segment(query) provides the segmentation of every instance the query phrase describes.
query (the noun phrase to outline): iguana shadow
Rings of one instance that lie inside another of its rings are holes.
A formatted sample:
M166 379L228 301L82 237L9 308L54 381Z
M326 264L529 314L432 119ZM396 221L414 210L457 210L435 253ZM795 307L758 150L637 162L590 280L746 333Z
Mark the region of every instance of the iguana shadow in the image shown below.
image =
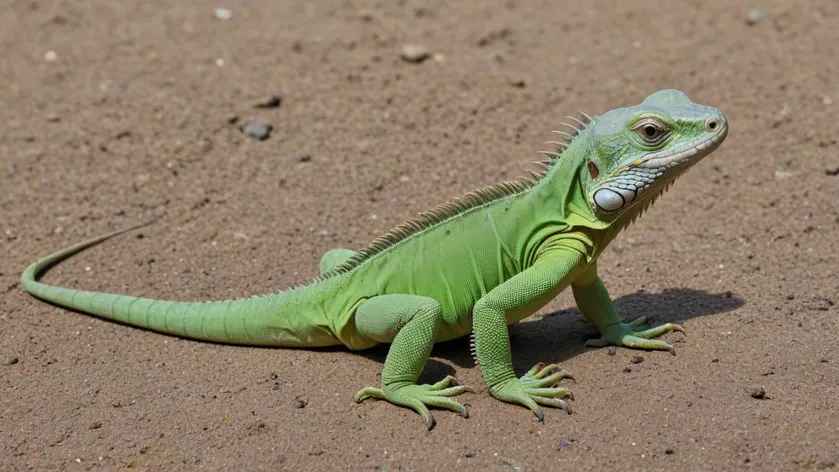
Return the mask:
M549 313L532 321L525 320L509 328L514 365L517 375L521 375L538 362L559 363L583 352L585 340L597 337L597 330L583 319L576 307ZM671 322L679 324L688 319L727 312L743 306L745 301L729 292L711 293L694 288L665 289L662 293L651 293L641 290L614 300L616 308L622 319L633 319L643 315L651 320L650 326ZM446 375L454 375L455 368L434 358L444 359L459 367L468 368L475 365L470 353L468 336L436 345L419 382L427 383ZM389 345L381 345L369 350L358 353L371 359L384 362ZM675 339L683 335L676 333L669 335Z

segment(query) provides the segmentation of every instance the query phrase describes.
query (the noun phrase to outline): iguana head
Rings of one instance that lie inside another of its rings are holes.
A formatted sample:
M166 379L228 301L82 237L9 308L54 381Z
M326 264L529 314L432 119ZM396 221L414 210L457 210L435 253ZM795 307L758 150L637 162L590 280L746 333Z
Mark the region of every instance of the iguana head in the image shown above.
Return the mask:
M725 116L717 109L693 103L684 93L674 90L663 90L650 95L639 105L610 111L593 119L586 129L585 135L591 148L583 175L588 202L598 219L611 221L631 210L638 213L669 187L677 177L720 145L727 135L728 125Z

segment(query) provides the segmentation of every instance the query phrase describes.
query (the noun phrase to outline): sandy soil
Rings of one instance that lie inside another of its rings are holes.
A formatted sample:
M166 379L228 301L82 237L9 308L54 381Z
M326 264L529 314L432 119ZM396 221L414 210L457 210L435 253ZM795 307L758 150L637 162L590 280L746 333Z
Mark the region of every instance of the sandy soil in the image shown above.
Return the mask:
M234 16L225 22L212 16L220 2L4 0L0 6L0 104L0 250L0 469L419 470L466 469L777 470L839 468L839 175L839 49L839 3L832 0L739 2L552 1L328 1L228 2ZM185 300L224 299L274 291L314 276L320 254L333 246L358 247L417 212L483 185L520 175L566 113L597 113L638 102L651 91L672 87L725 111L732 127L727 142L695 168L601 257L601 274L623 314L683 323L689 335L667 334L679 354L582 348L594 329L582 323L569 294L563 294L541 313L511 329L516 369L522 372L538 361L557 362L576 375L574 415L552 410L541 425L527 410L491 399L463 339L436 348L423 381L453 373L479 391L466 397L472 418L437 410L437 427L429 433L415 413L381 402L352 403L357 389L377 383L385 348L361 354L342 350L300 351L222 346L183 340L106 322L37 302L16 284L26 264L63 245L164 214L159 223L91 250L48 273L44 280L67 286ZM435 56L417 65L399 58L403 43L423 44ZM247 137L239 128L253 119L266 120L274 129L264 142ZM283 97L279 108L254 108L272 93ZM761 387L768 398L752 398Z

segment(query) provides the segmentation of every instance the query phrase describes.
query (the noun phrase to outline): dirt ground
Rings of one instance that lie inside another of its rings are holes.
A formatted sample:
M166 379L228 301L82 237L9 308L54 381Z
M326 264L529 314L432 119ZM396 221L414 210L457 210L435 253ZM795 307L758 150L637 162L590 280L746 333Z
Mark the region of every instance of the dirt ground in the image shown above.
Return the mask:
M0 6L0 124L0 392L0 469L277 470L504 470L791 470L839 468L839 160L839 3L833 0L695 1L334 1L221 2L3 0ZM528 410L491 399L463 339L437 347L421 380L430 381L451 373L478 392L464 396L472 417L437 410L437 427L429 433L416 413L379 401L351 402L357 389L377 384L386 348L358 354L339 349L304 351L224 346L190 341L123 326L47 305L28 296L17 283L24 266L51 251L88 237L164 215L156 224L83 253L45 275L44 281L72 287L182 300L229 299L280 290L315 275L320 254L332 247L359 247L417 212L481 186L522 174L567 113L596 114L635 103L661 88L677 88L726 112L732 130L721 148L695 168L603 254L599 269L622 314L683 323L689 335L667 334L679 354L582 348L594 329L583 323L568 292L511 331L515 367L521 374L538 361L559 363L576 376L574 415L551 409L541 425ZM268 140L245 136L240 127L256 118L274 126ZM424 45L432 56L418 64L399 58L404 44ZM273 94L283 98L279 107L256 108ZM218 6L231 8L230 20L213 18Z

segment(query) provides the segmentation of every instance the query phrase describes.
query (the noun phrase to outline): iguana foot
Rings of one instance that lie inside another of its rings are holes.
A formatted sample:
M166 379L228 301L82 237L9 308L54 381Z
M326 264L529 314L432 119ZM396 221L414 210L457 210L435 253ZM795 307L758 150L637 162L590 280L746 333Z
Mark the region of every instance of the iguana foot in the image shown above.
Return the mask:
M657 350L666 350L675 356L675 350L673 346L665 342L657 340L651 339L667 332L676 331L686 334L685 330L677 324L669 323L649 329L641 331L636 331L633 329L648 322L647 318L642 316L630 322L616 324L603 328L600 338L586 341L585 347L601 347L609 345L615 345L638 349Z
M518 404L526 407L533 411L539 421L544 421L544 416L539 405L562 408L570 415L571 407L562 398L574 399L573 393L565 388L554 386L564 378L574 379L569 372L560 369L556 364L545 365L540 362L520 378L514 378L490 388L490 393L496 398L505 402Z
M473 388L462 385L454 376L448 376L442 380L432 385L420 385L408 383L403 383L384 385L382 389L370 387L362 389L355 396L355 401L360 402L368 398L374 398L386 400L393 404L410 408L414 410L422 416L426 423L429 430L433 428L435 421L427 406L431 406L455 411L465 418L469 418L468 411L465 406L448 398L467 392L474 393Z

